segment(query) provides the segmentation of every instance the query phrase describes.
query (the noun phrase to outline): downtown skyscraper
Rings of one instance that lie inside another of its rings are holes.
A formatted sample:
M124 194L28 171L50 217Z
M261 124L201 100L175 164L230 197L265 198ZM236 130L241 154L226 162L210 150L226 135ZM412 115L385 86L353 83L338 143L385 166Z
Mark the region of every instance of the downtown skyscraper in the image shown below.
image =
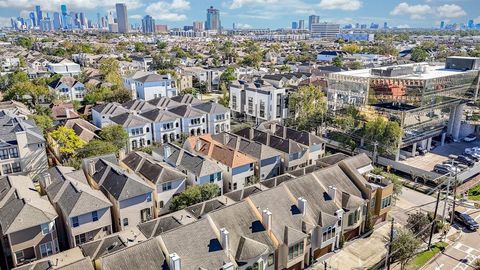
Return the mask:
M150 15L146 15L142 20L142 32L145 33L154 33L155 31L155 21Z
M129 32L129 28L128 15L127 8L125 4L123 3L117 3L116 5L116 9L118 28L118 32L121 33L127 33Z
M319 16L315 15L310 15L309 18L308 24L308 28L311 32L312 26L314 24L319 24L320 18Z
M221 30L220 11L212 6L208 9L207 10L207 17L206 24L205 26L206 30L215 30L219 31Z

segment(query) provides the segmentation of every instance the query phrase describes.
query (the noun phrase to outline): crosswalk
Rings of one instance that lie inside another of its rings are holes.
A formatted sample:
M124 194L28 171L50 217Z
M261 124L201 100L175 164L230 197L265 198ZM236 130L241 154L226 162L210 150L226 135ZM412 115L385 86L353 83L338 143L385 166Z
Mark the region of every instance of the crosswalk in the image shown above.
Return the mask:
M461 243L457 243L452 247L454 248L466 254L466 255L463 260L462 260L451 270L462 270L473 269L470 266L474 261L480 257L480 251L472 247L465 245Z

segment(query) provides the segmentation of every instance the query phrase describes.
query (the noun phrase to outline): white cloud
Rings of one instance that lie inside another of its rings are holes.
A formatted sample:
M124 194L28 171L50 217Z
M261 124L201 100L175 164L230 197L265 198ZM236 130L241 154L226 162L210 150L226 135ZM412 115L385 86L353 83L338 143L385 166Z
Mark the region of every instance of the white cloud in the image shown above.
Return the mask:
M10 26L11 22L10 18L6 17L0 17L0 26Z
M440 6L437 8L437 12L438 16L446 18L458 18L464 16L468 14L463 10L463 8L455 4L447 4Z
M394 10L390 12L390 14L395 16L402 15L409 15L411 19L416 19L414 20L422 19L425 17L424 16L432 12L432 8L428 5L424 5L420 4L416 5L410 5L407 3L403 2L396 6Z
M236 28L241 29L248 29L253 27L249 24L243 23L237 23L236 26Z
M62 4L66 4L69 9L78 10L88 10L105 9L112 8L116 5L114 1L83 0L38 0L34 1L26 0L0 0L0 8L11 8L29 10L33 10L35 5L40 5L42 8L42 10L49 11L59 11ZM142 1L140 0L123 0L122 2L126 4L128 9L135 9L143 6Z
M130 15L129 18L134 19L141 19L144 17L142 15L138 14L133 14L135 15Z
M359 0L321 0L318 6L322 9L332 10L336 9L340 10L351 11L360 9L363 3Z
M279 1L277 0L234 0L227 6L231 9L235 9L243 7L247 5L263 5L279 3Z
M401 24L403 25L399 25L396 27L404 29L407 28L411 28L410 25L406 24Z
M187 16L181 12L190 9L190 2L185 0L174 0L170 2L164 1L159 1L155 3L149 4L145 10L149 14L154 18L159 20L170 21L183 21L187 19Z

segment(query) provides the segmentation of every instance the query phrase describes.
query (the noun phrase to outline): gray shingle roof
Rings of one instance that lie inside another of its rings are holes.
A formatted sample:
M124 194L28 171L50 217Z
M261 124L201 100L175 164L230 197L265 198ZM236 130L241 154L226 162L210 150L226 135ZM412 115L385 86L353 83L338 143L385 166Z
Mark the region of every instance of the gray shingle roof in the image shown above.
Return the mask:
M220 114L229 112L229 109L228 109L221 105L215 102L201 102L203 103L194 104L193 107L198 109L204 112L211 114Z
M128 112L111 117L110 119L111 121L124 127L136 127L143 126L151 122L150 120L139 115L138 115Z
M161 268L165 261L165 258L162 252L159 241L155 238L151 238L151 239L110 254L101 257L100 262L101 268L104 270L130 270L134 269L149 270L157 270Z
M167 217L162 217L143 223L139 224L138 227L139 229L146 238L150 238L155 237L161 234L169 231L181 226L183 224L174 217L172 216L165 216Z
M199 117L205 115L205 112L202 111L193 107L190 105L182 105L169 109L169 111L173 113L182 117L189 118L195 117Z
M148 119L153 122L158 122L173 121L179 119L179 116L173 113L158 108L154 108L156 109L150 110L141 114L144 118Z
M32 120L25 120L20 117L16 116L9 115L2 112L0 115L0 141L14 145L18 144L17 143L16 138L16 133L25 131L27 136L28 144L32 144L45 143L45 139L42 132L35 124Z

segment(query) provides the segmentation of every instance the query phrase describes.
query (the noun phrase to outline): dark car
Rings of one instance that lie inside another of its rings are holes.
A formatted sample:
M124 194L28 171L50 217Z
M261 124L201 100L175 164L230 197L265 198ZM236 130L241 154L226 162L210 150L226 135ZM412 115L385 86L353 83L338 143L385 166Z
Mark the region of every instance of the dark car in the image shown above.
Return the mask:
M470 167L474 166L475 162L471 159L463 155L460 155L454 160L457 161Z
M480 159L478 157L471 154L464 153L463 155L471 159L476 162L478 162Z
M469 215L465 213L462 213L458 211L455 211L454 213L454 217L455 221L459 222L470 230L475 231L479 228L479 224Z

